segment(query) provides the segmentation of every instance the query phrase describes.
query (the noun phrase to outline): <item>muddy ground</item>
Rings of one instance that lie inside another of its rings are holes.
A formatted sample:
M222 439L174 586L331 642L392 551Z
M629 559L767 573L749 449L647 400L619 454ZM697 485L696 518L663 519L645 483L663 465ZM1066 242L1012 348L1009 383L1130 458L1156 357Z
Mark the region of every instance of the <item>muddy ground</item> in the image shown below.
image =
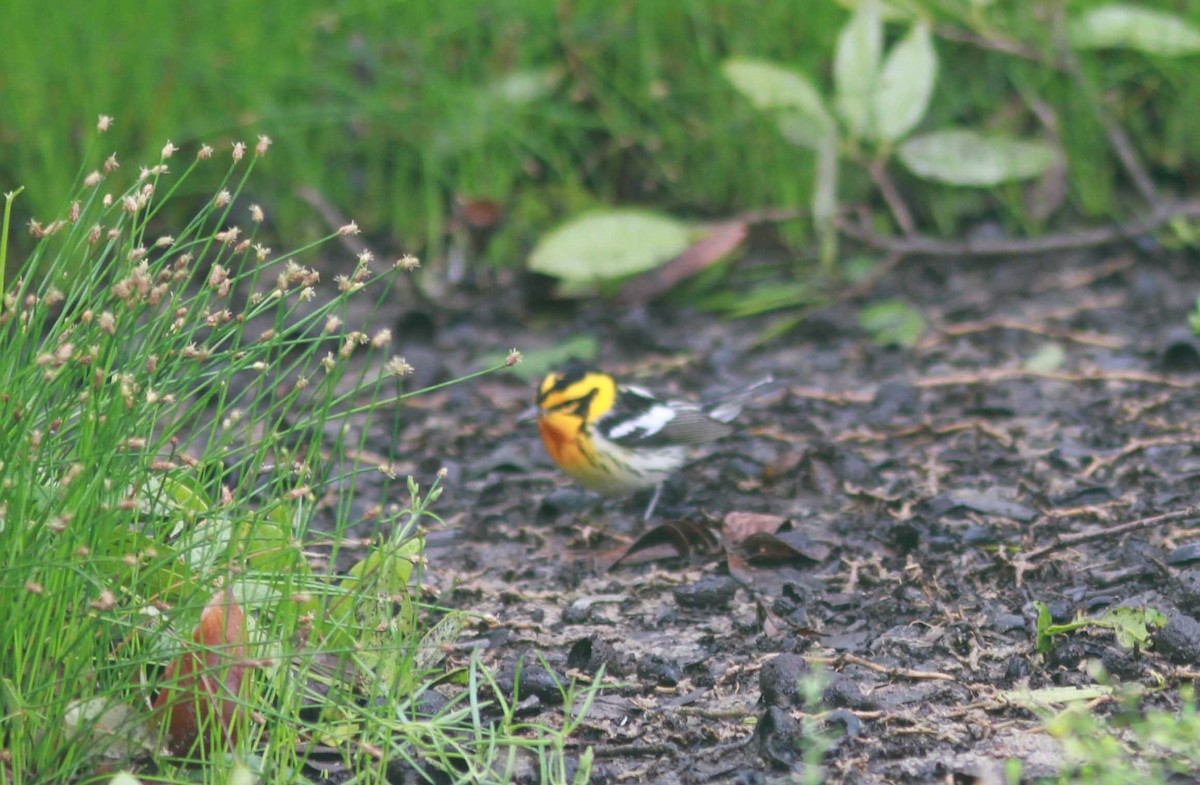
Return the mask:
M593 781L690 783L774 781L805 770L817 733L834 738L821 763L828 782L1003 782L1007 758L1022 760L1025 780L1053 774L1066 764L1060 748L1031 711L1004 698L1016 689L1095 685L1090 663L1102 662L1113 683L1151 686L1143 706L1169 709L1200 662L1200 511L1187 509L1200 500L1200 355L1185 326L1200 286L1200 268L1184 257L1119 249L1073 256L972 262L908 260L885 278L870 297L902 297L917 305L932 325L916 348L879 347L858 327L856 301L830 306L781 338L750 348L774 317L729 322L683 307L654 305L621 313L601 303L551 305L519 278L482 292L456 294L438 310L397 296L393 321L401 352L417 369L415 383L438 381L477 367L480 355L516 347L530 353L582 332L599 339L599 363L648 388L692 398L772 374L785 384L744 412L739 433L697 453L697 459L668 489L653 522L642 524L645 497L599 503L553 469L531 424L515 423L532 398L532 386L505 373L431 394L404 408L398 445L381 435L368 445L427 483L439 466L448 468L447 489L436 507L448 524L429 533L429 581L439 603L478 614L449 658L465 663L474 649L509 680L519 660L523 719L561 725L563 708L552 679L589 678L603 664L606 685L574 738L594 749ZM1123 648L1106 629L1061 636L1049 656L1035 653L1035 600L1046 603L1057 622L1122 606L1158 609L1170 620L1145 647ZM817 706L795 684L824 679Z

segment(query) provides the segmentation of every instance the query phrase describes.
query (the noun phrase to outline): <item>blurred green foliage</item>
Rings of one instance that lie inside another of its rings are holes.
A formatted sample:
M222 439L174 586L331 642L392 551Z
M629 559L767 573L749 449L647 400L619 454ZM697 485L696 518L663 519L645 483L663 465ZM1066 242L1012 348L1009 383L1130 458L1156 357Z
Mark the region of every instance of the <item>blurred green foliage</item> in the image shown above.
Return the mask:
M430 3L370 0L299 1L285 5L229 0L200 4L50 4L13 0L0 31L0 188L28 187L17 219L58 217L100 113L117 119L103 150L91 150L91 167L112 149L146 151L125 168L157 163L157 152L168 138L190 153L200 141L215 145L268 133L277 144L260 169L263 206L295 243L327 230L291 192L303 184L375 235L436 261L444 249L460 200L493 200L509 218L489 246L488 259L511 265L553 224L594 204L648 203L687 216L723 215L750 207L802 208L809 204L813 162L810 152L790 144L721 77L721 63L735 55L773 61L829 85L835 41L853 3L735 0L504 0L485 3ZM1092 106L1095 97L1127 131L1157 181L1177 192L1195 188L1200 136L1189 132L1191 107L1200 102L1194 57L1170 58L1109 49L1079 53L1089 92L1053 64L1055 4L949 0L907 1L892 6L931 20L941 73L923 129L959 126L1019 132L1041 131L1033 106L1051 115L1068 159L1067 197L1075 215L1125 215L1120 193L1128 188ZM900 188L930 194L916 204L918 224L949 234L981 211L996 209L1019 230L1037 231L1042 224L1018 209L1026 196L1019 188L999 189L985 199L906 178ZM860 173L848 173L839 187L843 203L872 197L872 184ZM1200 0L1157 0L1142 4L1200 21ZM1074 0L1063 7L1071 17L1104 4L1095 0ZM890 45L908 26L888 24Z

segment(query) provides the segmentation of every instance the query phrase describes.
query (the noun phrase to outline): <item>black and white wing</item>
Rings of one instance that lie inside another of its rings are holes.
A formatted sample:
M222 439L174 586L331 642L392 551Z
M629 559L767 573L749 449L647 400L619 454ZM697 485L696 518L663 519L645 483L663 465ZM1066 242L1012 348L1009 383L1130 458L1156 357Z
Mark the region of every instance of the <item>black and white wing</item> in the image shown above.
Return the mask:
M698 444L714 440L732 433L732 427L711 417L698 405L686 402L661 402L645 391L635 387L621 387L613 408L597 423L600 434L612 442L629 446L656 447L661 446Z

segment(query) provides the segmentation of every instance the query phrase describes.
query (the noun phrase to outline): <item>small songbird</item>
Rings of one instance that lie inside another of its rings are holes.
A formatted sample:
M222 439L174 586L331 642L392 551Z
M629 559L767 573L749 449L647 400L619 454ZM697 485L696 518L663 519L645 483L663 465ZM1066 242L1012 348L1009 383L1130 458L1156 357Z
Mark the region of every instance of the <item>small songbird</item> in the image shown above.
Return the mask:
M619 384L610 374L573 362L542 379L535 408L542 441L556 464L583 486L607 495L619 495L645 488L656 488L644 517L649 520L658 501L664 481L687 463L687 447L725 437L734 430L730 423L749 399L764 392L774 381L769 378L709 404L660 399L642 388Z

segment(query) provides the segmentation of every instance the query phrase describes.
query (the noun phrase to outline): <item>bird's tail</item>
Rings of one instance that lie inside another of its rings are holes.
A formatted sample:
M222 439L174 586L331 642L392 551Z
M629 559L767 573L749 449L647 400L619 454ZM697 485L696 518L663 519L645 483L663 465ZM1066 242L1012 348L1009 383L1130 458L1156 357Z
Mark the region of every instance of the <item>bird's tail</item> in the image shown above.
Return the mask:
M718 421L728 423L738 417L746 404L756 398L781 388L782 384L769 375L747 387L721 397L703 407L708 416Z

